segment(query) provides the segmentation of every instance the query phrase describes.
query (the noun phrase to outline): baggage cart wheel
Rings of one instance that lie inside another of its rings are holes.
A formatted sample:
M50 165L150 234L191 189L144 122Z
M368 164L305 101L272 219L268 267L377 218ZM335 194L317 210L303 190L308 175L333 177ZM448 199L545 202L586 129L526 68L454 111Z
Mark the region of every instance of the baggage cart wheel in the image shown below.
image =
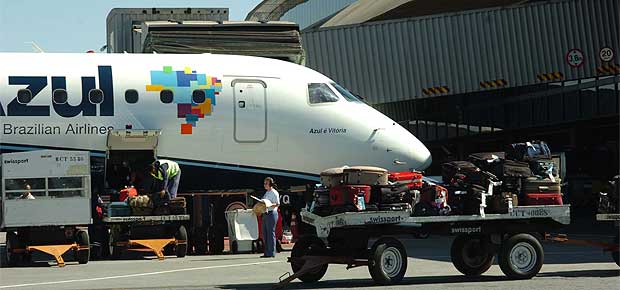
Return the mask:
M305 237L296 242L291 252L291 258L300 258L304 256L321 255L326 251L326 247L322 240L315 237ZM325 264L299 277L299 281L300 280L305 283L311 283L319 281L325 274L328 268L328 264ZM305 262L306 261L291 260L291 267L294 274L301 270Z
M108 246L109 250L109 257L114 260L116 260L120 259L122 254L123 248L115 244L119 241L118 240L116 236L114 228L113 227L110 231L109 236L108 242L109 242Z
M75 239L76 242L79 247L89 247L89 248L84 250L76 249L74 252L75 256L75 260L80 264L87 264L90 258L90 246L88 231L80 230L76 232Z
M467 276L478 276L484 273L492 266L494 259L494 254L492 250L491 245L487 236L479 235L459 235L452 241L451 252L451 259L453 264L457 270Z
M514 235L503 242L498 256L499 260L499 264L502 271L507 277L514 279L529 279L535 276L540 270L544 261L544 254L542 246L538 240L533 235L522 233Z
M619 256L620 252L618 251L611 251L611 254L613 259L618 266L620 266ZM617 246L619 245L620 241L620 236L618 235L617 235L614 240L614 244Z
M6 234L5 254L4 258L6 261L6 265L11 266L16 266L22 262L23 255L19 253L13 253L13 250L17 248L22 248L18 238L17 233L9 230Z
M374 243L370 252L368 268L372 278L377 284L386 285L396 284L400 282L404 276L407 266L407 255L406 250L400 241L394 238L383 238Z
M176 245L175 249L177 257L182 258L180 257L185 257L187 253L187 246L188 236L186 228L182 225L180 225L175 235L175 239L178 241L182 241L182 243L180 244L176 244Z

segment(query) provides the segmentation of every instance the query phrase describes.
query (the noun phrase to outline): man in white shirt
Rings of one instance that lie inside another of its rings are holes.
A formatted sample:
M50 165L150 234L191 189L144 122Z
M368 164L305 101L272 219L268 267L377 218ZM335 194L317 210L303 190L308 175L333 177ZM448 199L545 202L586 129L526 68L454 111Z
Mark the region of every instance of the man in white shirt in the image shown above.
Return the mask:
M269 200L271 204L267 203L266 212L262 216L262 232L264 244L264 255L260 258L271 258L275 257L276 249L276 235L275 231L278 218L279 194L274 187L275 184L273 178L267 177L264 181L264 187L266 191L263 197L263 199Z
M27 191L22 194L19 198L20 199L35 199L35 197L31 194L30 189L31 191L31 186L28 184L26 184L25 188Z

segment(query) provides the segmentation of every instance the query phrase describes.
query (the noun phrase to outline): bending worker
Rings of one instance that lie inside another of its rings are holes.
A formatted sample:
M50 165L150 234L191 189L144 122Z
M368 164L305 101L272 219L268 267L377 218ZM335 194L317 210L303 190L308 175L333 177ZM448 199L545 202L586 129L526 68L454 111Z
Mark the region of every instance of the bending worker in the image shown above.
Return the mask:
M276 249L276 226L278 218L279 195L278 191L274 188L275 184L273 178L268 177L264 179L264 187L266 192L262 198L271 201L271 206L267 207L265 212L262 217L262 230L264 245L264 255L260 258L271 258L275 257Z
M151 176L155 179L163 183L163 188L168 194L170 199L175 198L177 194L178 187L180 182L181 171L178 163L169 160L159 159L151 164Z

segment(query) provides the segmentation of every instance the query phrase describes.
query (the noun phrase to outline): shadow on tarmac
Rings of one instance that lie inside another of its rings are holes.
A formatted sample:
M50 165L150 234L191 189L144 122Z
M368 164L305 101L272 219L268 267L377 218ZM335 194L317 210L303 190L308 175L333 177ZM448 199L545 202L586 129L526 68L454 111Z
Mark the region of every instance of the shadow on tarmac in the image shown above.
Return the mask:
M397 285L404 286L440 284L448 284L468 282L495 282L508 280L508 278L501 276L490 276L470 277L459 275L455 275L451 276L414 277L406 277ZM355 288L379 286L370 278L366 279L344 279L338 280L320 281L316 283L303 283L297 280L293 281L283 289L314 289L337 288L348 288L353 289ZM273 289L274 283L258 283L256 284L239 284L222 285L215 287L221 289Z
M449 284L473 282L481 283L505 281L510 281L510 279L504 276L489 276L469 277L461 275L453 275L449 276L415 277L405 277L398 286L428 285L437 284ZM316 283L303 283L297 280L294 281L283 289L315 289L338 288L349 288L374 287L372 286L380 287L380 285L375 284L371 278L366 279L355 279L320 281ZM536 277L587 277L598 278L615 277L620 276L620 270L586 270L578 271L566 271L541 273ZM220 289L272 289L275 283L258 283L256 284L234 284L215 286Z
M620 270L576 270L572 271L566 271L552 272L540 273L536 276L541 277L559 277L576 278L580 277L597 278L620 277Z

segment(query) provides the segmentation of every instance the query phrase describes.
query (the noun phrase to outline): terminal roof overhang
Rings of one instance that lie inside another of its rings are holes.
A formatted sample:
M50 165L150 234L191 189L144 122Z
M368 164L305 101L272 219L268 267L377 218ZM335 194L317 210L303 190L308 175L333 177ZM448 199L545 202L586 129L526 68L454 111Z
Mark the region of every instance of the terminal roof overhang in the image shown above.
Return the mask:
M287 12L293 8L300 4L309 1L307 0L264 0L255 7L246 17L245 21L271 21L278 20Z
M548 1L550 0L463 0L459 1L449 0L394 0L388 1L366 0L359 0L337 12L332 16L315 23L311 28L322 28L346 25L361 24L361 23L429 15L493 7L520 5L526 3ZM259 4L247 15L246 20L255 21L266 21L277 20L287 12L298 5L311 0L265 0Z

